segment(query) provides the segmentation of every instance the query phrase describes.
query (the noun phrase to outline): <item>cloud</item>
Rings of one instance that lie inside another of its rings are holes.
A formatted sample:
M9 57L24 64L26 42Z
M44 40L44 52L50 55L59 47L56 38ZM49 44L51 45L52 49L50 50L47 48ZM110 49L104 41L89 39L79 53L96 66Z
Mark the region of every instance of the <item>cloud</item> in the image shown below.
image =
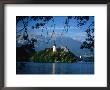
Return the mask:
M75 32L72 38L75 40L82 41L84 41L87 36L86 37L86 32L77 32L76 34Z
M55 28L56 30L60 30L64 29L64 26L56 26ZM74 26L70 26L69 30L70 29L74 29L77 30L75 29L79 30L81 28ZM48 25L47 29L55 29L53 27L49 27Z

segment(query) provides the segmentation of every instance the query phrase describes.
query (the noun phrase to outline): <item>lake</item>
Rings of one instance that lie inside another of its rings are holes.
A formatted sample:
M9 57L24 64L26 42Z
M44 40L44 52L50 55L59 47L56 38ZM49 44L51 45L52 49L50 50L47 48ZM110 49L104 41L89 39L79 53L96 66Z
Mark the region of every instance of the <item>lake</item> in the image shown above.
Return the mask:
M94 74L94 62L89 62L81 61L77 61L79 62L71 63L55 63L53 66L53 63L41 63L27 62L17 62L16 74L53 74L53 70L54 70L54 74Z

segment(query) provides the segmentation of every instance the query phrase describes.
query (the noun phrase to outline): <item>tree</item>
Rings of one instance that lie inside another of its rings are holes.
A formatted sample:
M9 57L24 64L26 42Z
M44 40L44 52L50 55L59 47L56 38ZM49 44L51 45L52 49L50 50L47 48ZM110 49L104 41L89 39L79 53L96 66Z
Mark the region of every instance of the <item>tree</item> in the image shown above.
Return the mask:
M88 26L85 32L87 33L87 38L86 39L81 46L81 49L86 48L91 49L89 50L93 52L94 50L94 22L92 22L89 26L89 28Z
M35 21L36 23L35 22L32 26L31 25L32 29L36 29L36 30L42 27L45 28L43 26L47 23L48 23L49 20L53 18L50 16L17 16L16 19L16 25L17 27L20 23L22 26L23 27L19 30L17 30L17 38L18 38L22 35L24 40L25 40L29 41L29 37L28 38L29 34L28 36L29 32L28 34L28 28L29 24L31 21ZM34 42L38 40L35 40L35 38L32 38L32 40L30 40L30 42ZM19 33L23 31L23 34L19 34ZM42 31L43 33L43 28ZM35 43L31 43L33 44ZM16 27L16 29L17 29L17 28ZM42 37L42 34L41 35Z

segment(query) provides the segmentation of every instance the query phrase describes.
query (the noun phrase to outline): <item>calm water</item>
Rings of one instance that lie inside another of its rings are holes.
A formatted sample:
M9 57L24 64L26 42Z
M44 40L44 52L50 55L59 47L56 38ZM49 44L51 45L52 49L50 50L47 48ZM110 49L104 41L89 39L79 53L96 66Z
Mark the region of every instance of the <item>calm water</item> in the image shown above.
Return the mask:
M27 62L23 62L21 63L22 62L17 62L17 66L16 73L19 74L52 74L53 71L53 69L55 74L94 74L94 62L84 62L78 61L80 62L70 63L55 63L54 65L54 69L53 68L53 63L41 63Z

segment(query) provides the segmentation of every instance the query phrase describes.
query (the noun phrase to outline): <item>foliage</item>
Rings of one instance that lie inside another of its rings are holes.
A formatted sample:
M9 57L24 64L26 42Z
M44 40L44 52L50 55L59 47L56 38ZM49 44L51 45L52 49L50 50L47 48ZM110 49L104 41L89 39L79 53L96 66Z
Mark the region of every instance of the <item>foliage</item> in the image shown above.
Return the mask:
M91 25L90 23L90 26L86 29L87 37L86 39L81 46L81 49L86 48L91 49L89 50L94 51L94 23L93 21Z
M29 59L33 52L34 54L35 50L33 48L33 44L27 44L25 45L20 46L22 47L17 47L16 50L16 60L19 61L29 61Z

